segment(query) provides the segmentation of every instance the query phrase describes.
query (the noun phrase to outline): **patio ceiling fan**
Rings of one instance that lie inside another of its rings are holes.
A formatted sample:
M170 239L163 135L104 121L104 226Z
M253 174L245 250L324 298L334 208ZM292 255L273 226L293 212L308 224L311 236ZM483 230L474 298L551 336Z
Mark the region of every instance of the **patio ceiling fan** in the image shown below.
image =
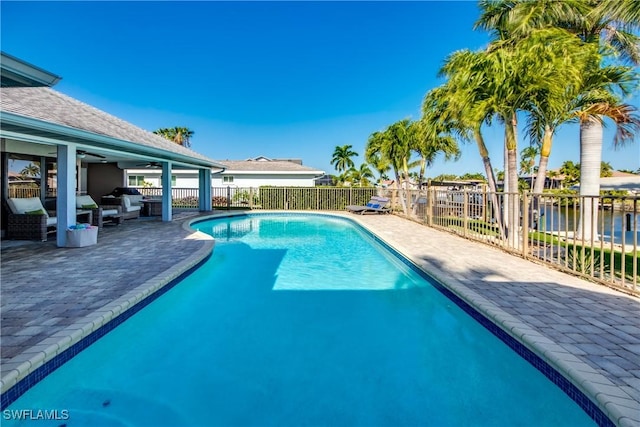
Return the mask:
M138 166L143 166L146 168L160 168L162 163L154 161L151 161L149 162L135 165Z
M88 152L84 150L77 150L75 155L79 158L84 158L87 156L91 156L102 159L106 159L106 157L102 155L95 153ZM57 154L54 152L48 153L52 155Z

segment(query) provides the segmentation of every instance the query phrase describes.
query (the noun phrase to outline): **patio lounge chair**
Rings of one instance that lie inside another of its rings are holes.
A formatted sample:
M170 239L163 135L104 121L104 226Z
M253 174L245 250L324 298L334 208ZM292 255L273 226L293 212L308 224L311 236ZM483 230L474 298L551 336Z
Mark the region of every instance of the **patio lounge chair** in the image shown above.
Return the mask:
M36 197L30 198L7 198L7 206L9 210L7 228L7 236L9 239L24 240L33 240L46 241L48 233L52 233L56 231L57 223L57 218L49 216L49 214L44 208L40 199Z
M124 194L118 197L111 195L101 197L101 205L119 206L121 207L124 219L132 219L139 218L141 214L143 206L142 201L144 196L140 195L128 195Z
M371 213L389 213L392 211L387 206L390 201L388 198L376 196L372 196L370 200L367 204L363 206L357 205L350 205L345 208L350 212L360 214Z
M124 219L122 209L122 207L118 205L105 205L99 206L90 195L76 196L76 208L79 210L92 210L92 225L102 228L105 221L111 222L115 224L122 224Z

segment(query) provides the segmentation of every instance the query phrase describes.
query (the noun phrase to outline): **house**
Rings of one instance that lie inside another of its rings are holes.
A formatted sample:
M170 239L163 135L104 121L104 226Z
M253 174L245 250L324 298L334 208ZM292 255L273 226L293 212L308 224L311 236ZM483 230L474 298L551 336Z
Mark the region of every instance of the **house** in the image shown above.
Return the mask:
M211 171L222 171L224 167L213 160L52 89L61 77L0 51L0 113L1 196L4 201L9 197L9 165L13 162L29 162L39 169L39 174L48 178L40 180L39 196L47 209L52 203L56 210L57 230L64 230L76 223L76 194L89 194L97 201L115 187L126 185L125 168L141 164L151 164L160 166L164 177L171 177L174 171L185 169L197 172L200 195L200 210L206 211L211 209L211 180ZM171 179L163 179L161 183L162 190L162 221L171 221ZM66 233L58 232L56 236L58 246L66 246ZM6 230L6 207L3 202L2 231Z
M227 168L219 174L214 174L212 181L213 186L224 186L249 187L272 186L313 187L317 177L324 175L324 171L304 166L301 159L273 159L262 156L243 160L220 160L219 162Z
M607 177L600 177L600 191L623 191L632 196L640 195L640 175L626 172L616 171L611 171L611 176ZM579 190L580 184L578 183L570 188Z
M220 160L216 162L225 167L223 171L214 172L212 176L212 187L230 187L243 188L267 186L314 187L316 177L324 175L323 171L302 165L301 159L274 159L260 156L243 160ZM140 187L147 186L154 187L158 186L163 172L158 168L151 165L150 167L130 169L126 169L127 182L130 187ZM172 187L181 188L197 188L198 180L197 170L177 170L172 173Z

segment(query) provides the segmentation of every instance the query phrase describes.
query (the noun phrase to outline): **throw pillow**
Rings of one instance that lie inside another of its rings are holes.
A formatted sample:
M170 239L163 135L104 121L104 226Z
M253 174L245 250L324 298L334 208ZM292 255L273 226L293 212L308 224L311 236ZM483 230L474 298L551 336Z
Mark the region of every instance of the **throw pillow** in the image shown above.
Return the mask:
M45 215L46 213L43 209L39 209L37 210L29 211L25 212L25 214L30 215Z
M90 204L86 205L82 205L81 208L84 209L97 209L98 207L98 205L96 204Z

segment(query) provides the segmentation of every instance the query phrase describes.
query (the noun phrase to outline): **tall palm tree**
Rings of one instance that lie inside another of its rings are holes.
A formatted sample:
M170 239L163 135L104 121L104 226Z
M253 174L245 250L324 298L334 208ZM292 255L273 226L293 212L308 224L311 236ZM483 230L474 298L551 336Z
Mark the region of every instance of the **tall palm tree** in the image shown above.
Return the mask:
M380 156L388 161L394 173L396 183L399 189L401 206L405 215L408 215L408 210L409 190L406 185L408 178L411 153L411 145L410 122L407 118L391 125L385 130L381 132L374 132L369 138L366 148L366 158L370 159L375 156Z
M432 166L435 162L436 158L439 154L443 155L445 161L454 159L458 160L461 154L457 141L452 134L453 130L452 121L440 120L440 112L436 104L423 104L421 120L413 123L412 122L413 132L416 136L412 150L419 155L419 171L417 177L418 187L418 191L421 192L426 168ZM417 214L418 203L413 204L413 215Z
M358 156L358 153L352 150L352 145L344 145L342 146L336 146L332 156L331 164L335 166L335 167L338 172L342 172L354 167L354 163L352 157Z
M420 121L412 123L413 131L416 136L412 149L420 156L419 165L418 184L421 185L424 179L426 168L433 165L438 154L442 154L445 161L454 160L459 160L461 153L458 144L453 135L452 123L440 119L439 110L428 105L423 104L422 117Z
M640 2L633 0L603 1L589 0L569 0L561 2L550 0L542 0L534 2L521 0L482 0L481 5L484 12L477 25L486 28L500 28L503 33L519 36L529 33L532 29L554 27L564 28L586 44L591 45L595 52L607 54L609 62L618 60L636 65L640 63L640 38L636 32L640 27ZM577 95L579 108L575 108L580 121L581 181L580 192L581 196L597 197L599 193L599 169L601 160L602 140L602 122L604 115L616 121L618 127L623 126L625 131L636 132L635 120L628 107L618 99L612 102L604 99L601 92L589 102L583 102L590 98L579 91ZM577 233L586 239L591 239L596 231L597 217L597 210L592 209L590 203L582 203L586 207L581 213L581 224ZM585 68L585 73L588 81L591 76L599 74L603 61L599 54L592 55ZM587 82L579 89L583 92L593 92ZM618 142L629 139L628 137L623 139L617 138ZM613 87L607 89L612 94ZM608 110L610 114L601 114Z
M495 111L489 101L490 97L489 89L486 83L491 77L488 73L487 67L484 66L485 58L483 52L474 52L467 50L462 50L454 53L447 58L439 74L448 79L444 85L431 91L426 96L422 108L433 108L438 112L442 120L451 122L451 129L465 141L475 141L482 159L488 184L491 202L493 206L493 214L502 238L506 235L502 215L502 208L497 193L497 183L489 153L481 130L483 124L490 124Z
M489 153L481 131L482 125L490 122L493 111L487 102L488 96L484 82L489 78L486 74L482 64L484 60L481 53L464 50L454 53L445 60L445 64L440 71L439 75L447 78L447 82L440 87L428 92L423 103L423 109L427 108L436 110L442 119L449 122L452 131L465 141L475 141L484 165L490 192L497 193L497 186Z
M179 127L177 126L172 128L161 128L153 132L154 133L163 137L179 145L189 148L191 145L191 138L195 132L185 127Z
M640 118L635 107L626 104L616 103L615 98L613 103L604 102L590 105L578 113L580 124L580 196L588 198L581 205L581 209L577 232L577 237L586 240L597 239L598 196L599 196L602 165L603 116L611 119L616 125L616 134L614 138L614 145L620 145L632 140L640 131Z
M20 172L20 174L23 178L26 177L39 177L40 175L40 168L39 164L32 162L31 162L23 168Z

